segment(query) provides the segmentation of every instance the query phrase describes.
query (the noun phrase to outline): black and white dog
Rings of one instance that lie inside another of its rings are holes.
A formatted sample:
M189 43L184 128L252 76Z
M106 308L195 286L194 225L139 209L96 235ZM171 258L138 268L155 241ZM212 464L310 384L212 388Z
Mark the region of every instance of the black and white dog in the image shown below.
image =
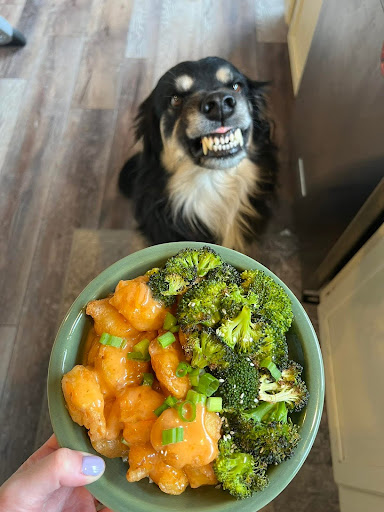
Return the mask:
M154 243L183 240L211 242L243 251L246 239L258 230L268 211L268 204L274 189L277 170L276 149L270 138L270 125L266 114L265 83L252 81L225 60L213 56L199 60L180 63L164 74L151 94L141 105L137 116L136 137L143 142L142 150L129 159L120 173L119 184L121 190L134 201L136 218L143 233Z

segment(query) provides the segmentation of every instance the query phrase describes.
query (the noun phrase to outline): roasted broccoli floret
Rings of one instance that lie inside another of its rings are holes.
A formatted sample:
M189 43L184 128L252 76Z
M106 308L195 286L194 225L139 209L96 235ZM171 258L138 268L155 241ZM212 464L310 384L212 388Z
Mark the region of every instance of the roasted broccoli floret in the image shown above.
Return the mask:
M213 329L207 329L201 330L197 329L186 334L186 343L183 348L187 356L191 357L191 365L196 368L203 368L208 366L212 369L222 368L223 369L229 366L232 361L232 352L218 337Z
M288 346L284 335L276 328L271 326L269 323L265 322L261 319L256 322L255 329L260 332L259 340L253 355L254 358L259 365L264 359L269 358L280 368L284 367L287 363L288 359Z
M174 256L168 259L165 268L166 273L174 274L178 274L187 281L192 282L198 277L203 277L211 270L222 265L222 260L220 256L209 247L204 247L200 249L184 249L180 251Z
M192 286L182 297L178 306L177 313L177 320L184 330L189 330L194 328L200 324L206 327L214 327L221 319L220 307L223 293L227 285L219 281L204 280Z
M238 499L243 499L251 496L255 492L264 489L268 484L268 479L266 475L267 464L260 460L256 460L252 455L242 452L236 448L231 439L226 439L219 440L219 453L217 458L214 463L214 468L218 481L221 482L223 489L229 491L229 493Z
M250 354L254 352L262 334L255 324L252 321L252 314L251 309L247 306L243 306L239 313L236 317L224 319L216 331L217 333L230 348L236 348L237 351Z
M256 295L259 299L259 304L257 313L263 317L279 330L283 334L288 330L292 322L293 317L291 301L282 287L278 284L269 276L262 271L258 270L246 270L241 275L243 281L242 286L245 292L249 295Z
M298 426L293 424L291 420L287 418L287 409L284 401L277 404L267 403L263 402L254 409L238 414L234 417L228 419L228 427L235 434L231 435L240 449L252 454L256 460L261 460L268 464L278 464L291 457L300 439Z
M259 383L258 376L258 371L255 365L252 361L250 357L240 354L233 353L233 363L227 368L222 370L211 371L219 379L221 383L214 396L222 396L223 410L228 411L232 411L245 410L254 407L257 400Z
M241 285L241 279L239 271L231 265L227 263L223 263L223 264L208 272L206 276L207 279L219 280L227 283L228 284L232 284Z
M260 400L271 403L285 402L286 406L290 410L300 411L307 403L309 395L306 385L300 376L302 370L300 365L294 362L290 362L286 369L281 372L281 378L276 381L271 377L270 372L264 369L260 369L260 375L259 379L260 383L258 396Z
M176 299L175 295L167 293L163 293L169 291L170 287L184 286L185 282L182 286L177 280L170 282L165 282L165 276L163 270L155 268L146 274L149 275L149 279L148 284L151 290L153 297L157 300L162 303L166 306L170 306L174 303Z

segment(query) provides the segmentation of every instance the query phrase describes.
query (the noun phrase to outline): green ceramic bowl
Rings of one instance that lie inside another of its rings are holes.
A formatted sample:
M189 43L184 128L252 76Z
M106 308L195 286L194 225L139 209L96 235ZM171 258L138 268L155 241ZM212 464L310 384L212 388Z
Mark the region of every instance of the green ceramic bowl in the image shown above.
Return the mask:
M302 306L290 290L270 271L254 260L233 250L212 245L224 260L241 270L255 268L263 270L283 286L292 301L294 317L293 324L287 336L291 358L302 364L304 368L304 376L311 396L307 407L296 416L295 421L301 425L301 440L293 457L280 465L271 467L269 471L270 484L266 489L245 500L237 501L227 493L212 486L195 489L188 488L181 496L170 496L160 491L157 485L148 483L148 479L135 483L129 483L126 479L127 464L118 459L106 459L106 470L102 478L89 486L90 492L101 502L116 512L149 512L153 510L168 512L184 510L203 512L220 512L229 511L256 512L273 500L292 480L306 459L316 436L321 418L324 398L324 378L322 358L316 335L309 319ZM79 363L86 332L90 327L90 322L85 313L85 306L89 301L105 297L113 291L119 280L132 278L145 273L148 269L162 265L166 259L184 247L200 247L208 244L190 242L178 242L153 246L132 254L110 266L89 284L75 301L65 317L57 335L51 354L48 375L48 396L50 417L54 431L61 446L83 451L95 453L90 443L85 429L79 426L72 421L67 411L61 389L61 380L63 375Z

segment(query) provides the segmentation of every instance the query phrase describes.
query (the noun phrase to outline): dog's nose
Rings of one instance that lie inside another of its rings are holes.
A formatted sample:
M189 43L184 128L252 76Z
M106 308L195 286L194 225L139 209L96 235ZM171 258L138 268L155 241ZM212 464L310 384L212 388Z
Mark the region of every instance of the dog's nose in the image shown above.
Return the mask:
M202 102L201 106L201 110L207 118L211 120L222 121L230 116L233 112L236 105L236 99L230 94L223 92L213 92L206 95Z

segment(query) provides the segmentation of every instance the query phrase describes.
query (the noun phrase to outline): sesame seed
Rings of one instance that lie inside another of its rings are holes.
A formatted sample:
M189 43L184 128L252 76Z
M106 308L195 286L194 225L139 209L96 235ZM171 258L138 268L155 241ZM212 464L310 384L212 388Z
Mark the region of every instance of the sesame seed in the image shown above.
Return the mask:
M218 380L220 381L218 382L223 383L225 380L221 378L221 379Z
M255 365L252 363L250 363L250 366L254 367Z
M243 400L239 400L241 401L238 403L243 404Z
M234 386L234 390L236 388L236 384L234 384L233 388Z
M244 391L240 396L241 400L244 396Z

